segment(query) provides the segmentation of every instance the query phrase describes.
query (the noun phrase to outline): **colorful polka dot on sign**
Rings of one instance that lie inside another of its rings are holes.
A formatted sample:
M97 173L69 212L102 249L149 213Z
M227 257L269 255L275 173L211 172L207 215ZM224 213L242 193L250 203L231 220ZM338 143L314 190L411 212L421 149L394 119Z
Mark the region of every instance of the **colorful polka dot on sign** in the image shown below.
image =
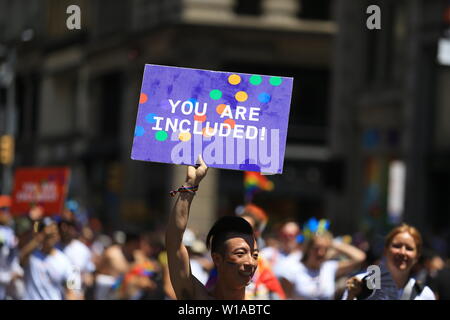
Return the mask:
M184 141L189 141L191 138L191 134L188 132L183 132L179 134L179 138L180 140L186 142Z
M263 103L267 103L270 102L271 98L270 94L269 94L265 92L262 93L258 95L258 100Z
M236 123L235 124L235 120L231 119L227 119L223 122L225 123L229 125L231 125L229 126L233 129L234 128Z
M222 92L220 90L214 89L215 90L210 91L210 98L214 100L217 100L221 98L222 96Z
M148 101L148 97L145 93L141 93L140 96L139 103L142 104Z
M152 113L148 114L145 118L145 120L149 123L154 123L157 121L153 118L157 115L155 114Z
M159 141L163 141L167 140L168 136L168 133L165 131L162 130L155 133L155 139Z
M262 77L258 75L252 75L249 80L252 85L260 85L262 82Z
M193 98L191 98L187 100L190 101L194 106L197 102L197 99Z
M206 121L207 117L206 115L195 115L194 118L195 121L202 122Z
M241 102L245 102L248 98L248 97L247 93L243 91L240 91L236 93L235 97L237 101Z
M216 111L220 116L223 113L226 107L226 105L224 104L220 104L216 107Z
M141 126L136 126L134 135L140 137L138 136L143 136L145 132L145 129Z
M282 81L281 77L277 77L273 76L275 77L271 77L269 81L271 85L276 86L277 86L281 85Z
M202 129L203 135L205 137L212 137L213 133L214 133L214 129L210 127L206 127Z
M233 85L236 85L240 83L241 81L241 77L239 75L233 74L228 77L228 82Z

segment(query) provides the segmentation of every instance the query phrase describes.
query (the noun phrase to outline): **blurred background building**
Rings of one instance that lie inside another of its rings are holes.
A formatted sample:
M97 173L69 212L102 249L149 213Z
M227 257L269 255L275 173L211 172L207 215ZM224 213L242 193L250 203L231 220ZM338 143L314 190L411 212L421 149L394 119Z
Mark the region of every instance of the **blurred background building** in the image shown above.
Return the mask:
M15 142L14 160L2 164L2 192L10 192L13 168L24 166L71 166L72 174L69 196L84 204L112 230L126 224L150 227L164 222L171 204L168 192L183 181L184 170L170 165L132 161L130 156L144 64L148 63L215 70L287 76L295 79L283 176L270 176L275 185L275 191L257 196L254 201L267 209L272 224L290 218L303 222L312 216L331 219L333 232L345 233L363 230L383 231L390 223L406 220L425 230L443 232L450 228L450 128L449 66L437 63L438 43L445 29L447 0L383 0L377 1L313 0L0 0L0 106L0 134L13 137ZM198 200L194 205L191 228L203 235L218 216L232 213L245 200L241 172L212 169ZM70 30L66 27L67 7L74 4L81 8L81 30ZM370 30L366 27L367 7L374 4L381 8L381 30Z

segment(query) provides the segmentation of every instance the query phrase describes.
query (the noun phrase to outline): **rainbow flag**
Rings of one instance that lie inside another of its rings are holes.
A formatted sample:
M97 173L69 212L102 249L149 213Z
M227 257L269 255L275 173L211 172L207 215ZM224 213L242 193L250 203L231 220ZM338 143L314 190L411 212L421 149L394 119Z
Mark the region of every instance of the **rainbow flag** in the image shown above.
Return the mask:
M113 284L112 289L117 291L120 297L124 296L126 292L128 284L132 278L141 276L152 277L156 274L156 271L153 263L149 261L144 261L144 262L134 265L127 273L122 275L118 277L115 283Z
M274 189L274 185L272 181L270 181L267 177L262 175L258 172L244 171L244 180L245 194L245 198L247 203L252 201L254 194L260 191L271 191Z

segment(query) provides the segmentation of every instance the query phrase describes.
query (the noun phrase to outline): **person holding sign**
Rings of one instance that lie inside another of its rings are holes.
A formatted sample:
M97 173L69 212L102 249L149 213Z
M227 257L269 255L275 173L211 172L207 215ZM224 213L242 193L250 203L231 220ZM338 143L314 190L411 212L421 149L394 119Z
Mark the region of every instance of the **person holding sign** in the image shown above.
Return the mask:
M200 155L199 158L200 166L188 166L186 180L184 184L176 191L171 192L172 197L179 192L178 198L170 215L166 235L166 244L170 277L177 299L212 299L243 300L245 296L245 288L250 282L256 270L258 262L258 249L253 229L247 221L242 218L233 216L223 217L216 222L207 235L207 245L211 250L211 255L218 274L216 285L209 292L203 284L192 275L191 271L188 251L182 242L183 235L186 229L189 216L190 206L201 181L206 175L208 168Z

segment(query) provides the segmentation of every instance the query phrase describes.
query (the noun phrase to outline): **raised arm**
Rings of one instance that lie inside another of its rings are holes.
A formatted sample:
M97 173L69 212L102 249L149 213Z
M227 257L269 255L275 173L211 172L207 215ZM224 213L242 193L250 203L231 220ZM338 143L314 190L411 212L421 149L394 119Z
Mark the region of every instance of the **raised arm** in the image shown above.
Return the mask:
M24 267L27 265L29 258L33 251L41 246L46 236L50 231L49 230L49 226L45 227L43 231L34 233L33 231L33 234L29 240L20 248L19 255L19 260L22 267Z
M178 299L192 299L196 296L195 289L198 283L191 273L188 251L182 243L182 239L188 222L190 207L194 196L194 192L180 192L173 209L170 215L166 232L166 245L170 278L173 288ZM183 186L191 188L199 185L200 182L205 176L208 169L200 155L199 159L200 165L196 167L188 166L186 180Z
M336 273L336 277L344 276L344 275L348 274L361 265L364 261L366 257L365 253L361 250L350 244L333 242L332 247L339 253L346 255L348 259L339 262L339 265Z

